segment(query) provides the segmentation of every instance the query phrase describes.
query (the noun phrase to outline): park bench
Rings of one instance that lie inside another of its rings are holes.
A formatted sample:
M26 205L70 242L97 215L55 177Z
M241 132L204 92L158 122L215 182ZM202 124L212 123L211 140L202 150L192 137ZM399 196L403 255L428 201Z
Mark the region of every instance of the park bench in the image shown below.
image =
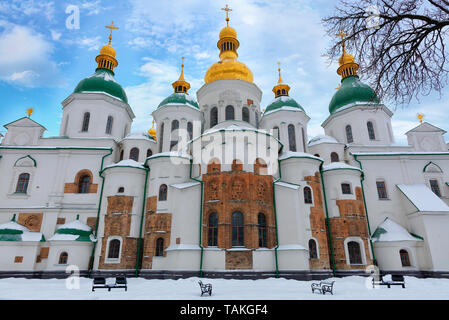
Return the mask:
M335 281L322 281L318 283L312 283L311 285L312 293L316 292L314 291L316 290L324 295L327 292L331 293L333 296L333 286Z
M108 289L108 291L111 291L111 289L120 288L124 288L126 292L127 290L127 280L125 276L117 276L115 279L115 283L113 284L107 284L106 282L106 278L104 277L95 277L93 281L92 290L93 291L95 291L95 289Z
M211 296L212 290L212 284L203 284L201 280L199 280L199 284L201 289L201 296L205 293L209 293L209 296Z
M392 285L401 285L403 289L404 287L405 289L405 283L404 276L402 275L392 275L391 277L391 281L384 281L382 275L378 276L380 277L378 281L375 281L374 278L372 279L373 287L373 289L375 285L385 285L389 288L391 288Z

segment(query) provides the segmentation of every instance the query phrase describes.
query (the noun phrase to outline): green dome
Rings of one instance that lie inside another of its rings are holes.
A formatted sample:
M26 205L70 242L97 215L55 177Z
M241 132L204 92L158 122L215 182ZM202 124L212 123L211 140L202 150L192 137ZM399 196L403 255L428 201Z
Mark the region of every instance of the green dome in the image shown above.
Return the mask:
M338 90L334 95L329 105L329 112L332 114L336 112L341 108L351 104L358 103L362 104L371 103L381 103L373 89L369 86L365 84L360 81L358 76L350 76L343 79L341 83L341 86Z
M158 108L162 107L163 106L171 104L175 105L185 105L185 104L195 108L199 109L198 103L192 98L187 94L183 93L173 93L162 101L158 106Z
M288 96L280 96L276 98L267 106L267 107L264 113L265 114L268 112L285 107L290 107L297 108L304 112L304 109L292 98Z
M114 79L114 73L111 71L106 69L98 68L95 73L91 76L80 81L76 88L75 87L74 93L99 92L103 92L121 100L126 103L129 103L125 92L121 85Z

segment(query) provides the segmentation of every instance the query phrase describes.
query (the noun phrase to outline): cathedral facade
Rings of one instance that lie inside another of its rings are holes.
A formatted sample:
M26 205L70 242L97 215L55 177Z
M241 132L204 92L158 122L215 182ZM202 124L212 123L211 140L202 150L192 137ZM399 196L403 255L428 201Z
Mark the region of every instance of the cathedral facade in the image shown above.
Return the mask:
M341 77L341 84L329 104L329 114L322 124L326 135L309 138L307 132L308 116L305 109L289 95L290 87L280 77L273 89L274 99L268 106L260 106L262 92L255 83L250 69L238 59L237 31L228 25L221 30L217 44L220 60L209 68L195 98L189 95L190 84L185 80L183 70L178 80L172 83L174 92L161 102L153 114L153 128L144 133L131 131L134 115L125 91L115 79L116 53L110 42L101 48L95 73L82 81L62 103L63 113L59 137L43 137L46 128L28 116L4 125L7 132L0 145L0 276L45 276L64 275L68 266L76 266L83 273L124 273L150 277L211 276L227 277L263 277L280 276L307 279L337 275L365 274L374 265L382 271L422 276L443 276L449 272L449 151L443 137L445 131L425 122L406 133L409 145L395 145L391 122L392 112L357 75L358 65L344 47L337 72Z

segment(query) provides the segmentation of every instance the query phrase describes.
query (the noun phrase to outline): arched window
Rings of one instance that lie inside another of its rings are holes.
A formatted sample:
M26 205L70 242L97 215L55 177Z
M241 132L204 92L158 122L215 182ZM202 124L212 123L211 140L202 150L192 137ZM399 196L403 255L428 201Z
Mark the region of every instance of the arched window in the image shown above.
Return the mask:
M232 215L232 246L244 246L244 242L243 215L241 212L234 212Z
M162 184L159 189L159 196L158 200L161 201L166 201L167 199L167 186L166 184Z
M319 157L321 156L318 154L314 154L314 156Z
M374 140L376 139L375 136L374 127L372 122L370 121L367 122L367 127L369 138L370 140Z
M288 132L289 146L289 150L295 152L297 151L296 146L295 128L294 125L290 124L288 127Z
M163 256L164 248L164 239L162 238L158 238L156 241L156 247L155 256Z
M347 143L352 143L353 141L352 129L350 125L347 125L345 128L346 133Z
M179 129L179 121L177 120L173 120L172 123L171 128L171 132L175 131L175 130Z
M307 204L312 204L313 202L312 197L312 193L311 188L306 186L303 191L304 193L304 202Z
M347 244L349 256L350 264L362 264L362 260L361 253L360 245L359 243L354 241L351 241L347 243Z
M318 259L317 245L315 240L314 239L310 239L308 243L309 247L309 258L312 259Z
M152 150L151 149L147 149L147 158L152 156L153 154Z
M114 239L109 242L108 258L111 259L117 259L119 258L120 248L120 244L121 244L119 239Z
M401 251L400 249L400 254L401 262L403 267L407 267L411 266L411 265L408 252L406 250L402 249Z
M68 256L67 252L62 252L59 257L59 259L58 263L61 264L67 264L68 260Z
M439 197L441 197L441 194L438 182L439 181L435 179L431 179L430 178L429 183L431 187L431 190Z
M170 150L172 150L174 146L176 146L178 143L178 133L176 132L175 131L179 129L179 121L177 120L173 120L171 126L171 131L172 133L170 145Z
M129 158L137 162L138 162L139 156L139 149L136 147L135 147L131 149L130 152Z
M27 191L28 186L30 177L30 174L28 173L23 173L19 175L17 184L16 189L16 193L26 193Z
M282 94L285 95L286 94L286 90L284 89L282 89Z
M336 152L332 152L331 155L331 162L339 162L339 157L337 153Z
M279 126L278 128L277 126L273 128L274 133L273 131L273 133L275 137L279 140L280 139Z
M248 122L250 121L249 110L247 107L243 107L242 110L242 120Z
M125 190L124 187L119 187L117 193L124 193Z
M188 122L187 125L187 130L189 138L189 140L192 140L193 138L193 126L192 122Z
M213 107L211 110L210 115L210 127L211 127L215 126L218 122L218 111L217 107Z
M214 212L209 215L208 232L208 246L217 246L218 244L218 218L217 213Z
M112 130L113 121L113 117L112 116L108 116L107 120L106 129L106 134L111 134Z
M225 110L225 119L228 120L233 120L235 119L234 112L234 107L230 105L228 105Z
M159 137L159 151L161 154L163 146L164 130L164 123L162 123L161 126Z
M385 181L376 181L376 185L379 199L388 199L387 191L386 190Z
M89 193L89 188L91 183L91 179L89 175L82 175L79 180L78 185L78 193Z
M90 114L91 113L88 112L84 113L82 126L82 130L80 131L84 132L87 132L89 127Z
M258 233L259 243L259 247L267 247L267 231L266 218L264 214L263 213L259 213L258 216Z

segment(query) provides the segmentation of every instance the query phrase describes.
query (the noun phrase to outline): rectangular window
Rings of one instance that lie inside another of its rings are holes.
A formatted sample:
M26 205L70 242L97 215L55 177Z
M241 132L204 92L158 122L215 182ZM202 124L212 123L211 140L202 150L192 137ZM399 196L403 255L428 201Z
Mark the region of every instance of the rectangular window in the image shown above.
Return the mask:
M386 199L388 198L386 190L385 182L383 181L376 181L376 183L378 194L379 199Z
M441 196L439 185L437 180L433 179L429 180L429 181L431 188L431 189L438 197L442 197Z
M341 186L343 195L344 194L352 194L351 189L351 188L350 184L346 183L342 183Z

